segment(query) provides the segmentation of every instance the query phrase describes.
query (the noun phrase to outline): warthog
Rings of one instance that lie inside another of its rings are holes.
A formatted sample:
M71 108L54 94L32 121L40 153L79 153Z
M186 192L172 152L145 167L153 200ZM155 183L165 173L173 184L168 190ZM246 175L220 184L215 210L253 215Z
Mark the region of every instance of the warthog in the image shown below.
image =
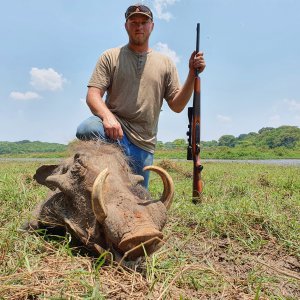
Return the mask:
M132 173L126 159L123 155L121 150L116 146L97 141L84 142L75 143L74 150L74 155L58 165L44 165L38 168L34 177L37 182L50 188L52 191L44 202L38 205L33 214L34 218L26 225L27 229L44 229L49 233L61 235L69 233L76 244L95 254L103 253L104 248L120 256L126 254L127 258L132 260L144 255L145 251L150 254L157 249L159 243L163 237L162 231L167 219L167 210L171 205L174 193L174 185L171 177L165 170L156 166L150 166L146 169L158 173L162 179L164 189L160 200L153 200L145 189L139 183L144 177Z

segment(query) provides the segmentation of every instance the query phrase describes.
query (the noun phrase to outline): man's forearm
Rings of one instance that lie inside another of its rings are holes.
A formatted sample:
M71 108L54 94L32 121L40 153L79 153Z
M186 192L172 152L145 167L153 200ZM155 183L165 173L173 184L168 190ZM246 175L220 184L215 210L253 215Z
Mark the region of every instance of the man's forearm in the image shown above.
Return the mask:
M196 68L200 74L203 70L204 70L206 66L203 54L203 52L198 52L198 54L195 50L191 55L191 56L189 60L189 72L186 80L184 84L180 90L177 93L173 99L168 102L169 106L173 111L178 113L182 111L185 107L189 100L192 95L194 87L195 72Z
M186 80L184 84L174 97L173 99L168 102L169 107L175 112L179 113L184 109L193 93L194 85L194 72L190 71Z
M109 110L104 102L102 97L104 93L101 92L101 90L94 88L89 88L86 99L86 102L90 109L93 114L103 119L107 113L108 114L110 112Z
M117 120L115 116L109 109L104 102L102 96L103 98L104 93L103 91L97 88L90 87L88 91L86 102L90 109L92 113L102 119L103 125L106 135L112 139L116 140L117 139L121 139L123 136L123 131L120 124Z

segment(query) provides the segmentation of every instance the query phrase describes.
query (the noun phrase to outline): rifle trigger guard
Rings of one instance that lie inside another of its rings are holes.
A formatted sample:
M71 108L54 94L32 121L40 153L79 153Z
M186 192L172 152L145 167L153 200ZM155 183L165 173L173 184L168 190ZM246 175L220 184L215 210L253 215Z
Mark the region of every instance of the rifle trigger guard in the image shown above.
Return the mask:
M197 171L200 172L203 170L203 165L199 165L198 167L197 165Z

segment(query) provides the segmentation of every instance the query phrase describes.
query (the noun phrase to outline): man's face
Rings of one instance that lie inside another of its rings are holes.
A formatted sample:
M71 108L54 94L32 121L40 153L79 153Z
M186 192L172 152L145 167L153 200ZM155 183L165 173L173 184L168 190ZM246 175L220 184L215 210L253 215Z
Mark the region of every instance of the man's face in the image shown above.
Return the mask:
M125 24L125 27L129 37L130 43L131 43L138 46L140 45L144 45L148 40L151 33L153 29L154 24L151 19L146 16L137 14L129 18Z

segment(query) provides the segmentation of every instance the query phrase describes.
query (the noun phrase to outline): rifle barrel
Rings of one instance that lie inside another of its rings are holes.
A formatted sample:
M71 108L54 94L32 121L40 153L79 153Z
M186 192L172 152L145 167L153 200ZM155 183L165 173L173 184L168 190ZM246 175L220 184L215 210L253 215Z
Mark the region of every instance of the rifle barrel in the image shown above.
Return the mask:
M197 23L196 32L196 53L198 53L200 48L200 23ZM200 75L199 74L199 72L196 68L195 73L196 71L196 76Z

